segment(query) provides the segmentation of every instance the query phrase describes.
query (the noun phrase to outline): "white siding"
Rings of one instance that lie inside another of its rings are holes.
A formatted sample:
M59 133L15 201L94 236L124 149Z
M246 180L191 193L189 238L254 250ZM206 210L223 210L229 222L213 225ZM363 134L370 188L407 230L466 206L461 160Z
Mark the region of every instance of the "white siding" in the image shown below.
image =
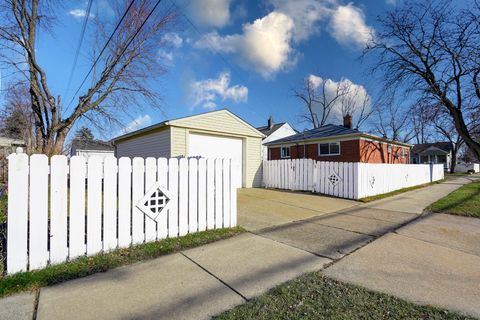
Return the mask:
M262 144L263 144L280 139L286 137L293 135L297 133L288 123L285 123L285 124L275 131L270 135L264 139L263 138ZM264 160L268 160L268 147L263 145L262 146L262 159Z
M116 144L116 158L125 157L153 157L157 158L162 157L170 157L170 128L166 128L162 130L133 137L128 139L119 141Z

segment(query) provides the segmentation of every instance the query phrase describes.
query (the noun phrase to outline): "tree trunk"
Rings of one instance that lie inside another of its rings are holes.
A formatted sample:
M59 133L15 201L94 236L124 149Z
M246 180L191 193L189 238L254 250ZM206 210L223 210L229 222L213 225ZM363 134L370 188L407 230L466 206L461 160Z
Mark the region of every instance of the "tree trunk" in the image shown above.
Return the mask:
M456 147L454 147L452 151L451 161L450 166L450 173L454 173L455 171L457 157L457 153L458 151Z

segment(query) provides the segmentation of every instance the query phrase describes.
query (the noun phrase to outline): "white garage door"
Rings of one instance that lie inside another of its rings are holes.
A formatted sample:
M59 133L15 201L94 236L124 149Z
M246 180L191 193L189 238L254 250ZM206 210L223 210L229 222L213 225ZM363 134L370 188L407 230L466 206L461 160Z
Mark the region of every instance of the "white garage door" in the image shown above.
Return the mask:
M243 140L239 138L233 138L214 135L194 134L190 132L188 142L188 156L192 157L197 156L208 158L229 158L235 160L237 169L231 171L238 174L236 179L238 187L242 187L242 179L243 175L242 171L243 165Z

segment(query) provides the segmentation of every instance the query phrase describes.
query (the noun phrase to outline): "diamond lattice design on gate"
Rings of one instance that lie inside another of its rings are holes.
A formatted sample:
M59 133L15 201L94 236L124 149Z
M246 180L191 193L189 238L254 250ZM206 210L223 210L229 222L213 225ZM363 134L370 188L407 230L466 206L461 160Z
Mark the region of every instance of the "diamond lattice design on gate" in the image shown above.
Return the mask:
M142 212L151 218L156 221L161 212L165 211L168 207L170 202L171 197L166 187L162 185L157 181L145 194L142 198L136 205Z
M339 183L341 182L341 178L334 172L328 177L328 179L333 186L335 186Z

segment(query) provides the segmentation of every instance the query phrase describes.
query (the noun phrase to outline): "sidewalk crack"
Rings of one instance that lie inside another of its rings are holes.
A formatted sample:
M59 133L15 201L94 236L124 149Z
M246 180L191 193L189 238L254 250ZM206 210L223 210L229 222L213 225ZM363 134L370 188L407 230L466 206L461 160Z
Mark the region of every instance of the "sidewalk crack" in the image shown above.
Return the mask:
M210 275L216 279L221 283L227 287L231 290L238 295L247 302L250 300L237 290L224 281L214 274L201 265L191 258L186 255L182 252L178 252L190 261L196 265Z

